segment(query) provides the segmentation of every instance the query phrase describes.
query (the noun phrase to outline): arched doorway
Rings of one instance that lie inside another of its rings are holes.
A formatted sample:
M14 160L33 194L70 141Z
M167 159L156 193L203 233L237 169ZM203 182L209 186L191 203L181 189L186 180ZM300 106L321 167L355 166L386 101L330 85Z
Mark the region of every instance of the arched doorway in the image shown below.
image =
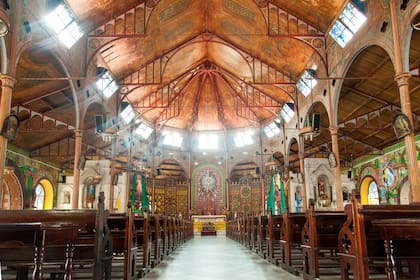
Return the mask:
M360 188L361 203L363 204L374 205L378 205L380 204L379 195L379 189L375 180L370 176L366 176L362 181Z
M53 201L54 193L52 183L47 179L41 179L36 185L34 189L32 204L32 207L37 210L50 209L54 208L53 207Z

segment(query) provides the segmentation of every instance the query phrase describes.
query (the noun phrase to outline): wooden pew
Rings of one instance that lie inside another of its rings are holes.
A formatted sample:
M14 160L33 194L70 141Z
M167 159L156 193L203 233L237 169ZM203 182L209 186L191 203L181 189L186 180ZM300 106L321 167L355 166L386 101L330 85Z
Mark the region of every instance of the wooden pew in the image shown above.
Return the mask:
M361 205L358 200L360 195L354 191L353 196L352 204L346 205L345 210L347 218L341 229L338 237L341 274L341 279L347 279L364 280L376 275L388 275L388 279L393 279L393 274L399 274L410 279L420 279L419 269L420 265L420 232L411 229L410 220L417 220L420 216L420 205ZM398 223L409 225L406 229L397 227L391 223ZM389 263L392 261L386 253L391 251L394 263Z
M112 278L121 278L121 269L118 269L118 259L122 259L123 268L122 273L124 279L137 279L138 272L136 272L137 262L137 252L138 250L136 234L136 229L134 223L134 217L135 215L132 211L131 204L129 203L126 214L112 214L108 217L107 222L113 241L113 254L114 258L112 272Z
M281 215L273 215L269 214L268 216L267 229L267 252L268 250L267 258L270 262L277 265L278 261L281 257L280 244L281 228L283 221L283 216Z
M301 245L302 239L301 234L303 226L306 220L306 217L304 213L289 213L287 210L283 215L283 220L282 227L280 231L280 258L279 263L282 268L292 273L297 274L303 269L302 250Z
M303 279L317 279L321 276L336 275L340 275L340 264L338 256L338 235L340 230L346 219L344 212L338 211L315 211L314 201L311 199L309 203L309 207L306 213L306 221L302 230L302 239L303 269Z
M13 267L21 267L17 272L19 279L27 279L24 275L28 268L33 266L32 279L42 279L45 266L50 265L55 267L48 273L64 273L64 279L71 279L74 272L73 266L82 265L93 266L87 271L92 279L110 279L112 256L112 242L106 221L108 214L104 209L103 204L104 194L100 194L98 206L98 210L0 210L0 257L3 265ZM15 231L11 232L7 227L14 226ZM28 240L33 239L32 245ZM23 233L18 231L22 229Z
M162 253L161 248L162 239L161 236L161 224L160 219L162 218L158 215L154 215L150 217L149 222L149 227L152 246L151 262L152 266L153 267L154 267L161 262Z
M257 253L258 251L257 230L258 232L258 217L256 216L251 216L250 219L250 246L251 250Z
M152 266L152 247L151 234L149 228L150 227L149 222L149 216L147 212L142 216L137 213L134 218L134 224L137 246L138 248L136 256L137 259L136 264L136 269L137 277L142 277L148 272L149 272Z
M266 258L268 254L267 242L266 238L267 236L267 232L266 234L267 228L268 220L267 216L259 216L258 218L257 235L257 239L258 253L261 257Z

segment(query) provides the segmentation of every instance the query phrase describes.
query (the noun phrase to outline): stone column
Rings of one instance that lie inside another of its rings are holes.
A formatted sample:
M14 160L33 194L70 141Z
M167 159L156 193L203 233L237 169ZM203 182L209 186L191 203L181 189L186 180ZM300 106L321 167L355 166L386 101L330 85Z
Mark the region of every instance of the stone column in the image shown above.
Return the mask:
M80 129L76 129L74 130L75 134L75 145L74 166L73 172L74 180L73 184L72 203L72 208L74 209L78 209L79 207L78 202L79 204L79 193L80 175L80 171L78 167L79 160L80 160L82 144L82 130Z
M12 99L12 90L16 80L15 78L7 75L0 75L1 87L0 113L0 130L3 126L4 120L6 119L10 112L11 103ZM7 144L7 139L0 135L0 202L4 201L3 200L3 189L4 173L6 156ZM0 204L0 209L2 206Z
M342 210L344 209L343 202L342 184L341 179L341 172L339 156L338 134L338 128L336 127L330 127L331 136L332 144L332 152L334 153L336 160L336 167L334 168L335 180L336 198L337 210L343 211Z
M403 63L399 38L398 24L397 13L396 15L397 10L396 0L391 0L390 3L391 20L392 24L393 40L394 47L395 65L396 74L395 79L399 88L401 106L401 110L408 118L412 128L414 128L414 124L412 116L409 87L409 83L410 73L405 73L403 69ZM412 198L412 202L416 203L420 203L420 179L418 170L417 153L413 132L405 136L405 142L407 158L407 162L408 176L411 187L413 197Z

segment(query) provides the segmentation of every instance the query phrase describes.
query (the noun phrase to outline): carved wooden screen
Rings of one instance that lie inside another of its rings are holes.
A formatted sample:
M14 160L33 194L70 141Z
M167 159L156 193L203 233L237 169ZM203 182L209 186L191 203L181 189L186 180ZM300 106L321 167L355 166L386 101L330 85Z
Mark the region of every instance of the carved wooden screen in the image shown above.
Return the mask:
M261 181L258 179L254 179L250 180L242 180L238 182L234 182L229 185L229 189L230 207L231 212L242 213L257 213L260 211L261 203Z
M155 179L154 184L154 199L153 196L153 179L149 178L147 182L147 191L150 196L149 203L153 206L156 214L175 215L181 214L185 217L189 216L188 215L188 184L185 182L176 181L172 179ZM155 203L152 205L152 201Z

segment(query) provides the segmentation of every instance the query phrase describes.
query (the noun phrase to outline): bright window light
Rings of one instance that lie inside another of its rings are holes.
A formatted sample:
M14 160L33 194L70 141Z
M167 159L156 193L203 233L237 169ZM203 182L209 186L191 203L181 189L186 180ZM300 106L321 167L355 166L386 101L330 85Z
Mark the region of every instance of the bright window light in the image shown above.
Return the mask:
M83 33L71 14L68 7L63 4L61 4L53 11L46 17L46 21L49 25L55 32L62 43L69 49L83 36Z
M308 70L305 70L297 84L297 87L304 96L306 97L310 94L312 89L316 86L317 82L317 80L314 76L310 74Z
M275 119L273 122L263 128L263 130L268 138L270 138L280 133L280 121L279 119Z
M175 133L170 133L166 134L163 140L163 144L166 145L176 147L181 147L183 139L179 134Z
M144 139L148 139L153 131L153 129L146 125L147 124L141 123L140 124L136 130L135 129L135 133Z
M353 3L349 2L339 17L334 24L329 33L336 42L343 48L345 47L347 43L351 40L354 35L359 29L367 19L366 17Z
M217 135L207 134L201 134L199 137L199 149L213 149L213 150L218 148L218 139Z
M241 147L247 145L253 144L253 138L252 140L253 133L249 131L245 132L241 132L237 134L234 138L234 142L236 147Z
M282 107L282 111L281 109L280 113L285 122L287 123L293 118L295 114L294 109L294 104L292 103L287 103Z
M98 88L106 98L108 98L112 96L118 89L118 86L112 77L109 71L107 71L97 80L96 85Z
M131 105L129 104L121 111L120 115L123 120L124 120L125 124L127 124L131 122L135 116L135 113Z

